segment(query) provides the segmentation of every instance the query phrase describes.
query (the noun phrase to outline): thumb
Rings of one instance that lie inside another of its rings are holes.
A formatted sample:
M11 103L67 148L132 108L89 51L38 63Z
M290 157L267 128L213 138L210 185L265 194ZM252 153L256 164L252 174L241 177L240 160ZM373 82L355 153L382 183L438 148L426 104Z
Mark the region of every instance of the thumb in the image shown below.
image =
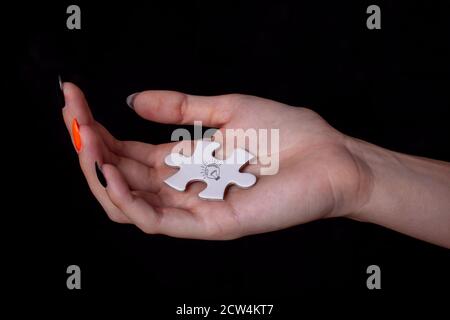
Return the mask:
M180 124L192 124L196 121L200 121L206 126L220 128L230 121L234 111L235 105L233 95L209 96L196 96L174 91L151 90L137 93L130 95L127 99L127 104L138 114L145 119L161 123Z

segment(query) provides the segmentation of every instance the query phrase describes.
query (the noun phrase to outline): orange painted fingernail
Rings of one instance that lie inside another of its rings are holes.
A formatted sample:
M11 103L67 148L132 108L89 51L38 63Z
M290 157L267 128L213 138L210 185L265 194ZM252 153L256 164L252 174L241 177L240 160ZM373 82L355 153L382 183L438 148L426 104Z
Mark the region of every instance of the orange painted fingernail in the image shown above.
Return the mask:
M75 147L78 153L80 151L82 146L80 133L79 129L79 125L76 119L74 118L72 122L72 132L73 140Z

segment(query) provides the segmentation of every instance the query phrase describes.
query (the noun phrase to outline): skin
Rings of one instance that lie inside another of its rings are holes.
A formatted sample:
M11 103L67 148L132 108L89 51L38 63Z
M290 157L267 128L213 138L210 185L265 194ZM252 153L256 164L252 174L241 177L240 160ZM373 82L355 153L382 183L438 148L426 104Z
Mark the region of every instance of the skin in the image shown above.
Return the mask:
M204 126L218 128L223 131L227 128L280 129L279 170L276 175L259 175L259 165L250 164L241 171L254 173L259 178L255 186L245 190L231 186L226 193L226 201L203 201L196 195L206 186L198 182L190 184L186 192L178 192L162 182L178 170L164 165L164 157L171 152L175 143L156 145L133 141L119 141L94 119L82 91L72 83L64 83L63 88L66 103L63 109L64 120L70 134L72 121L75 117L79 123L82 147L78 154L81 167L91 190L110 218L114 222L134 224L146 233L188 238L226 240L253 234L277 230L318 219L334 217L343 217L379 224L420 239L450 248L450 164L443 162L400 154L355 139L338 132L312 110L294 107L261 98L236 94L210 97L194 96L172 91L144 91L134 97L134 110L140 116L150 121L186 125L201 120ZM108 183L106 189L101 185L94 171L97 160Z

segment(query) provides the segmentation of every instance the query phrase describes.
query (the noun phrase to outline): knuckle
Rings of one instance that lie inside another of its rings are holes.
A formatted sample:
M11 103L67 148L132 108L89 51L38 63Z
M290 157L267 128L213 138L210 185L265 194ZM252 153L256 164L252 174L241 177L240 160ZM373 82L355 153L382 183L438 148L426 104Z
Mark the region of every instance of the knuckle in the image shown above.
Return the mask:
M123 215L115 214L108 214L109 219L114 222L116 223L123 224L127 222L127 219L122 216Z
M147 222L137 222L135 225L142 231L147 234L152 235L157 234L157 231L155 226Z
M178 111L180 123L185 123L186 121L186 116L188 112L189 104L189 96L185 94L182 94L180 98L180 101Z
M320 117L317 112L309 108L302 107L300 108L296 108L301 114L303 117L316 118Z
M111 202L122 211L124 211L124 202L122 198L114 193L110 192L109 195Z
M106 214L111 221L118 223L127 223L127 219L123 214L123 213L112 207L108 207L110 208L104 208L104 210L106 213Z

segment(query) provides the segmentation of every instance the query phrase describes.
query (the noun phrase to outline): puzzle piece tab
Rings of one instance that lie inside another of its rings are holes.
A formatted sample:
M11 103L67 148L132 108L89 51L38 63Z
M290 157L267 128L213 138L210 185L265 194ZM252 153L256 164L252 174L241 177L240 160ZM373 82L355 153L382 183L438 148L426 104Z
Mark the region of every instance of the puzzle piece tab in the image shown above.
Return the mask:
M188 157L178 153L171 153L165 159L165 163L172 167L180 167L179 171L164 181L166 184L179 191L185 191L188 184L194 181L201 181L205 182L207 186L203 191L199 193L199 197L203 199L216 200L223 200L225 191L228 185L234 184L242 188L247 188L253 186L256 182L256 178L253 174L239 172L240 168L255 157L245 150L240 148L235 149L231 155L225 160L220 160L213 157L213 152L219 148L220 144L216 142L204 140L198 140L192 156Z

